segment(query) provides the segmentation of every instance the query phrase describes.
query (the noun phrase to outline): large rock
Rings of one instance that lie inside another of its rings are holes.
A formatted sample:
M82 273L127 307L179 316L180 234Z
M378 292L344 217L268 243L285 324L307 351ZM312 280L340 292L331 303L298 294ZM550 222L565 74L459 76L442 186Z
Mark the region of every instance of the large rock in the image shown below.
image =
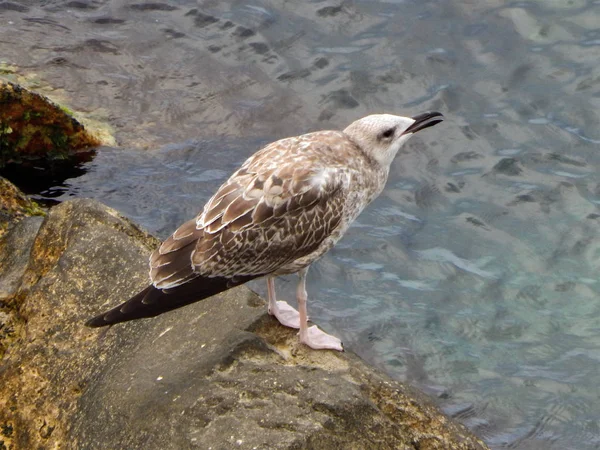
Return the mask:
M41 224L43 219L39 217L28 217L16 224L7 235L0 239L0 360L4 354L5 350L22 330L24 323L20 318L15 301L15 295L20 285L29 261L29 256L37 231Z
M0 177L0 236L1 238L10 225L16 223L25 217L35 215L41 216L45 214L43 210L33 201L30 199L13 184L5 178Z
M147 257L157 241L109 208L88 200L75 200L53 207L37 233L26 269L13 300L25 326L8 349L0 368L0 441L8 448L163 448L262 449L273 448L344 448L471 449L487 447L462 427L453 423L420 395L367 366L351 352L314 351L297 344L295 331L283 327L265 313L264 301L244 286L154 319L121 324L102 332L82 326L86 318L123 300L147 284Z
M11 302L20 284L29 260L29 254L37 231L43 219L44 211L9 181L0 176L0 360L2 357L5 349L18 333L17 330L21 328L22 324ZM10 228L11 233L6 235Z
M90 130L83 125L81 121L75 118L72 110L53 102L48 98L15 83L0 80L0 169L7 163L41 159L50 160L56 159L61 160L71 157L79 151L98 146L104 143L114 143L113 139L102 130Z

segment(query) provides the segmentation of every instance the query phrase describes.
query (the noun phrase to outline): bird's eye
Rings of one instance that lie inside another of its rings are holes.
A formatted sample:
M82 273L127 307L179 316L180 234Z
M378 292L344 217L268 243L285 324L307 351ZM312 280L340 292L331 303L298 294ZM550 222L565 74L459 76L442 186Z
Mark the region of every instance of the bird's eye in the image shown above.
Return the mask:
M386 130L381 134L382 139L383 138L391 138L394 134L395 130L394 128L391 128Z

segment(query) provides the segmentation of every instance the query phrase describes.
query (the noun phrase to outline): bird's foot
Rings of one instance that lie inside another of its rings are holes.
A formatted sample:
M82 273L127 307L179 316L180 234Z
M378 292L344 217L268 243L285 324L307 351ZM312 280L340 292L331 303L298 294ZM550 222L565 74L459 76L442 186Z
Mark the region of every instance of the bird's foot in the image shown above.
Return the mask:
M300 332L300 342L314 349L330 349L340 351L344 351L341 340L320 330L315 324L306 330L306 334L304 336Z
M288 327L298 329L300 328L299 312L284 301L277 301L274 307L268 310L269 314L274 315L281 324Z

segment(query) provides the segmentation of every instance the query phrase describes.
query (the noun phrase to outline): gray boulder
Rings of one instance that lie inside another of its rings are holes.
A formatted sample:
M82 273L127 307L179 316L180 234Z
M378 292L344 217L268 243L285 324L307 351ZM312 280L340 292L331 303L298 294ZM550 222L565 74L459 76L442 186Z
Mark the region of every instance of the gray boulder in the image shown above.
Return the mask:
M281 326L265 312L264 301L244 286L153 319L117 325L103 332L82 326L89 317L128 298L148 283L147 258L159 242L111 209L91 200L75 200L53 207L39 229L32 226L29 259L10 301L22 324L0 364L0 445L9 449L32 448L261 449L283 448L288 449L387 449L482 449L487 447L463 427L450 421L420 394L369 367L351 352L314 351L297 344L295 331ZM0 285L6 282L0 270Z
M5 234L9 227L19 222L22 218L30 216L43 216L45 213L39 206L16 187L13 183L0 176L0 238ZM0 151L2 151L2 146L0 140Z
M45 214L43 210L7 179L0 177L0 360L2 359L5 349L14 338L22 325L11 302L20 284L29 260L29 253L38 229L43 220L41 216ZM9 235L6 235L9 229L13 231Z

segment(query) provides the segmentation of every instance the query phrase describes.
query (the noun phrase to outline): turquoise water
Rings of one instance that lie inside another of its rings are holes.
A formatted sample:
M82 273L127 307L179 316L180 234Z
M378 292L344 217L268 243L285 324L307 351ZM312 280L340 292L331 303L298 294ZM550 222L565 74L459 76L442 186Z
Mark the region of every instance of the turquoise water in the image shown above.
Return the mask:
M65 92L73 107L104 116L116 129L121 148L101 148L84 175L70 179L40 194L61 200L75 196L97 197L164 237L183 221L193 216L234 168L263 144L282 137L318 129L339 128L368 113L383 111L409 115L439 109L448 120L413 138L393 166L386 190L360 217L339 245L310 270L308 307L315 322L342 338L347 346L398 379L405 380L431 394L444 410L474 430L493 448L542 449L600 449L600 287L598 283L600 200L600 2L578 0L515 2L424 1L350 2L219 2L171 1L146 5L99 1L30 3L23 12L4 7L0 16L6 27L0 27L1 57L34 73ZM293 298L295 278L289 277L277 283L282 297ZM251 286L264 293L262 282Z

